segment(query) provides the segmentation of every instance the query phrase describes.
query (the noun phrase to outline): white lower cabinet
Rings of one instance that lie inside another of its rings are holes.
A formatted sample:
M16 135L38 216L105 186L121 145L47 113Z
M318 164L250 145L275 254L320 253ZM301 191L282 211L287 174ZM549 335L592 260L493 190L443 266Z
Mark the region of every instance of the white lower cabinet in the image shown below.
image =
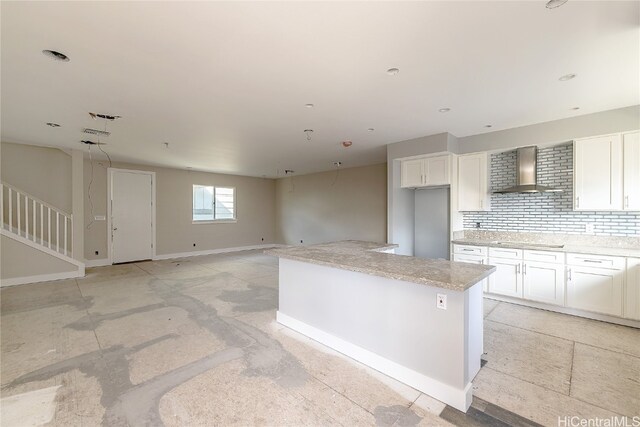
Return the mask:
M560 305L564 305L565 287L565 269L564 264L555 264L540 262L525 261L523 268L523 298L530 300L549 304Z
M626 279L625 294L624 298L625 302L624 309L624 317L636 320L640 320L640 258L627 258L627 274Z
M624 275L624 270L609 269L593 267L575 266L569 265L567 271L567 306L572 308L616 316L622 316Z
M522 261L518 260L498 258L489 258L489 264L496 267L496 271L490 276L488 285L490 293L512 297L522 298L522 276L521 271L522 265Z

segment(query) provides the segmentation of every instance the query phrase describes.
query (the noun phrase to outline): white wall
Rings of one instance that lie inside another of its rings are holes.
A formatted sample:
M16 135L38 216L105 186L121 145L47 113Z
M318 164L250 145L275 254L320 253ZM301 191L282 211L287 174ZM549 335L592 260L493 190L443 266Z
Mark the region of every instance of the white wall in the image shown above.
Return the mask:
M70 214L72 210L72 190L71 186L72 180L71 156L59 149L3 142L0 145L1 156L1 177L3 181L44 201Z
M325 172L279 179L276 184L277 240L282 243L291 244L309 244L350 239L382 242L386 242L386 164L380 164L371 166L342 169L338 171Z
M268 179L229 175L120 163L113 163L114 168L156 171L156 254L161 255L275 243L275 180ZM86 259L91 260L107 258L107 221L95 221L89 225L93 216L107 214L107 173L108 161L93 161L93 182L90 162L85 159L84 176L85 195L84 199L85 229L84 249ZM192 224L192 186L195 184L236 187L237 223ZM93 206L93 213L89 199L90 193ZM89 193L89 182L92 188Z
M459 154L483 151L507 150L518 147L532 145L546 145L572 141L573 139L614 133L640 129L640 105L628 107L531 125L459 138Z

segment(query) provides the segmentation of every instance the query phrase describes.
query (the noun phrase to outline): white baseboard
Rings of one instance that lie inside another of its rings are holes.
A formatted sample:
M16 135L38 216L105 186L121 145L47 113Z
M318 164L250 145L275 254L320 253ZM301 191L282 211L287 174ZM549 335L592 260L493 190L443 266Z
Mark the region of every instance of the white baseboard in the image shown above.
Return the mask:
M104 258L100 259L84 260L85 265L87 268L94 267L98 267L112 265L112 262L107 258Z
M12 278L4 279L0 279L0 287L4 287L20 285L24 284L50 281L67 279L80 277L84 277L84 268L77 271L75 271L58 273L29 276Z
M164 254L156 255L152 260L159 260L190 257L196 256L226 253L244 251L249 250L262 249L266 249L270 248L284 246L279 244L263 244L257 245L238 247L228 248L215 249L198 251L175 253L171 254Z
M333 349L380 372L416 389L432 397L448 404L459 410L466 412L472 401L472 382L468 382L462 390L439 381L394 362L381 356L293 318L278 311L276 317L277 322Z
M611 323L632 327L640 329L640 321L585 311L582 310L548 304L532 301L486 293L484 293L484 298L540 309L575 316Z

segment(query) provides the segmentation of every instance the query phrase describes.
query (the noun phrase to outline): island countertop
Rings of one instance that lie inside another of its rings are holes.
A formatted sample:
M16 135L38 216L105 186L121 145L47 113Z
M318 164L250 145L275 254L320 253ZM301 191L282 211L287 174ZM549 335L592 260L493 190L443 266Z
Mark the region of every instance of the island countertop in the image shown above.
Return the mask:
M266 254L292 260L311 263L336 268L377 276L409 282L437 287L454 291L464 291L488 276L495 271L495 266L481 265L434 259L424 259L382 252L396 247L398 245L349 240L336 242L304 246L290 246L265 250Z

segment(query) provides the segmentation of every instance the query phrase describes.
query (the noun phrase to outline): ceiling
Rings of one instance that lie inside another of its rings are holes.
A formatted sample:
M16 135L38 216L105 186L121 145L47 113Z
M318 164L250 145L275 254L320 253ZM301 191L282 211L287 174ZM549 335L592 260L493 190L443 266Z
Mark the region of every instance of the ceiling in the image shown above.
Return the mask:
M80 133L84 127L104 128L105 121L91 119L88 111L123 116L107 125L112 136L102 139L114 160L254 176L281 177L285 168L300 174L332 169L334 160L347 167L384 162L387 143L443 132L464 136L640 104L640 1L570 1L558 9L545 9L545 1L437 2L1 2L1 136L3 141L87 150L79 141L91 136ZM47 48L68 54L70 62L55 61L40 53ZM571 73L578 77L562 83L558 77ZM386 74L390 67L400 68L397 75ZM343 140L354 141L350 149L341 146ZM308 142L304 129L315 130ZM60 128L47 127L46 122L60 123Z

